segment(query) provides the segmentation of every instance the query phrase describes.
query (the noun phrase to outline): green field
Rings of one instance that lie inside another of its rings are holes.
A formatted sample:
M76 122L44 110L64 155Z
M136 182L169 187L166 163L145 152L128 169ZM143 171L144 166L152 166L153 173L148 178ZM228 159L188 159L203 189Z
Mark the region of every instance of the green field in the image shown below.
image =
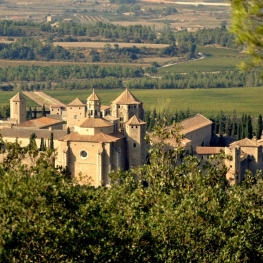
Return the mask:
M17 91L13 91L11 92L0 92L0 104L9 104L9 100L17 93ZM32 106L30 107L39 106L36 103L27 97L26 96L26 100L27 106Z
M242 116L242 113L246 113L256 117L260 114L263 114L263 95L261 95L263 88L257 87L255 88L240 88L218 89L168 90L130 90L134 95L144 103L144 108L147 110L152 110L155 106L158 111L169 108L173 112L189 108L192 112L201 113L208 117L216 114L222 111L226 114L231 114L235 109L238 115ZM91 91L72 91L68 92L58 91L49 91L46 93L60 100L65 103L70 103L76 96L84 102L86 102L87 97L91 94ZM115 99L124 90L96 90L96 92L101 99L103 105L109 105L111 101Z
M197 89L175 90L130 90L139 100L143 101L145 110L151 110L155 107L159 111L169 108L171 112L190 109L193 113L200 113L208 117L215 115L221 111L230 116L235 109L238 115L241 116L243 112L256 117L260 114L263 114L263 94L261 98L263 88L257 87L255 88L240 88L218 89ZM84 91L85 90L77 91L68 91L57 90L53 91L46 91L47 94L58 99L63 103L67 104L77 97L86 103L87 97L91 94L92 90ZM109 105L111 101L121 94L123 90L117 89L112 90L96 90L96 92L101 99L103 105ZM8 103L10 98L16 93L14 92L0 92L0 103ZM28 106L33 106L34 104L28 100Z
M228 49L224 48L208 47L198 47L198 52L200 52L206 57L203 59L190 61L181 63L167 67L158 69L159 73L168 72L173 72L186 73L195 71L208 72L212 72L228 70L234 70L238 69L237 65L247 58L247 54L241 53L237 50Z

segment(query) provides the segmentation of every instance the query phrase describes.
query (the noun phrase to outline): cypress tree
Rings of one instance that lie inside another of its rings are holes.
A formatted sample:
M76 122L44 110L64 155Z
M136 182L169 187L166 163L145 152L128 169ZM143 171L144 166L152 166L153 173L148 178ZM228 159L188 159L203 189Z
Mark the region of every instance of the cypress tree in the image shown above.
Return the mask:
M253 135L253 134L252 119L250 115L248 115L247 118L247 136L248 134L247 138L252 139Z
M43 105L42 108L42 117L45 117L46 115L45 105Z
M50 139L50 149L53 150L54 148L54 139L53 132L51 132Z
M41 137L40 147L40 151L44 151L44 138Z
M37 110L35 106L34 108L34 112L33 117L34 119L37 118Z
M257 123L256 133L257 139L260 139L261 137L263 125L262 119L262 115L259 115Z
M30 105L29 110L27 114L27 119L30 120L32 119L32 110Z
M240 123L238 124L237 133L237 140L241 140L242 134L242 124Z
M67 134L70 134L70 128L68 126L67 130Z

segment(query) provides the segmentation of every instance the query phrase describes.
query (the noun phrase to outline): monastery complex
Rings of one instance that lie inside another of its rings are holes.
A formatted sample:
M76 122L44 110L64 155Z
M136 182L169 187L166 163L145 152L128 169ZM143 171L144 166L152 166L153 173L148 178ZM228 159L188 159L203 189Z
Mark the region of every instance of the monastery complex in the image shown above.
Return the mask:
M144 121L144 114L143 103L134 96L127 88L118 98L111 102L110 106L103 106L100 99L93 90L85 104L77 98L63 108L61 105L52 105L50 109L51 114L47 117L42 117L26 121L26 99L18 92L10 101L10 119L0 122L0 133L4 142L14 142L18 140L22 146L28 146L30 135L35 134L38 149L43 140L48 148L52 136L55 149L57 153L53 165L68 169L73 177L81 184L90 184L94 186L106 185L110 183L109 174L120 169L125 171L131 168L146 164L147 154L147 147L145 139L146 131L146 125ZM241 181L244 177L247 168L254 173L259 169L263 169L262 150L263 140L254 140L244 139L233 143L226 147L209 147L212 134L212 122L200 114L196 115L181 122L181 132L184 136L181 144L188 154L191 148L194 154L204 161L210 156L220 154L223 150L230 158L224 161L228 169L227 178L232 185ZM0 154L0 162L6 155ZM170 145L176 147L175 142L169 142Z

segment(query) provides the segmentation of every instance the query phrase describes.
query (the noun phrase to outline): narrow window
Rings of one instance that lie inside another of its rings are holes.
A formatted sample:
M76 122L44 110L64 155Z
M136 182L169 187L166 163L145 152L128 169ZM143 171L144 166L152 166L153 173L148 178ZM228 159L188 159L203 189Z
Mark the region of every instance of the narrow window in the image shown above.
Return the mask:
M134 142L133 147L136 148L136 143L135 144Z

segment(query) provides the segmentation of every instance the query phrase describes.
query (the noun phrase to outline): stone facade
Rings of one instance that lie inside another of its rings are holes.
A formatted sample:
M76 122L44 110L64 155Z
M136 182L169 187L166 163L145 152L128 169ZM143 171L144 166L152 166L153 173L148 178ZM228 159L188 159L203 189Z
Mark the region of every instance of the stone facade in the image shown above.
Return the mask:
M51 128L54 136L54 146L57 151L55 165L68 168L73 178L80 184L89 184L97 187L101 185L106 185L110 183L109 174L114 171L127 169L138 166L146 163L146 148L144 139L146 130L146 123L142 120L144 116L143 104L126 89L110 106L105 106L101 107L101 101L94 91L87 99L86 105L77 98L67 105L67 125L70 129L71 133L67 134L66 130L55 130L55 128L62 129L62 121L44 117L28 121L24 120L25 110L25 100L18 94L10 100L11 107L13 107L12 113L12 117L17 119L18 125L11 128L3 128L1 132L3 136L3 141L15 142L16 138L23 146L27 146L32 133L36 133L36 143L39 148L42 137L48 147L50 143ZM53 106L53 111L54 115L61 115L60 107Z

